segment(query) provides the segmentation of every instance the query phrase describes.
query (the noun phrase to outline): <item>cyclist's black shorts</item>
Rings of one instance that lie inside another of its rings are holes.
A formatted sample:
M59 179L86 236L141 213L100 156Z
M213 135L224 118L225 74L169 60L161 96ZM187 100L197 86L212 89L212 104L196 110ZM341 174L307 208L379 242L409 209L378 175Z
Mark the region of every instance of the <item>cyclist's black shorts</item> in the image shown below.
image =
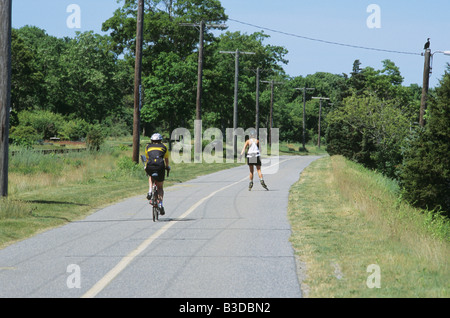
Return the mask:
M153 173L157 173L159 175L156 177L153 178L158 182L163 182L165 179L165 168L160 169L155 171L156 170L151 169L148 167L146 167L146 172L149 177L152 176Z

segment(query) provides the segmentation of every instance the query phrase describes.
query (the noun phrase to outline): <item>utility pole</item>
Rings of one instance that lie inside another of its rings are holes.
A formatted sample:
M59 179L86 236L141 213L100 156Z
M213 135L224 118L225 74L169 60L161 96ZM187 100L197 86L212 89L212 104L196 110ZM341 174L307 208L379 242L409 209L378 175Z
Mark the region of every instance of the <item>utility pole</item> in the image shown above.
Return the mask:
M259 103L260 95L260 78L261 72L269 71L268 70L258 67L256 70L252 69L256 74L256 109L255 128L257 132L257 137L259 140L260 115L260 107Z
M306 91L311 91L315 90L315 88L311 88L305 87L303 88L294 88L297 90L303 90L303 131L302 136L303 150L306 150L305 144L306 142Z
M231 51L221 51L218 53L225 54L235 54L235 78L234 99L234 103L233 122L233 126L234 132L236 131L238 123L238 99L239 71L239 58L241 54L248 55L253 55L257 53L251 52L241 52L238 48L235 52ZM237 155L237 137L235 134L234 139L234 154Z
M427 104L429 84L430 72L430 67L431 51L430 49L426 49L425 54L424 70L423 77L423 84L421 101L420 114L419 123L422 128L425 124L425 120L424 118L426 107L427 109Z
M183 26L194 27L199 28L199 46L198 69L197 96L196 97L196 120L202 120L202 108L201 104L202 100L202 79L203 75L204 53L204 35L206 27L224 29L228 26L221 24L206 24L203 20L199 23L180 23L179 25ZM194 153L197 157L201 152L201 146L202 148L201 139L201 131L197 131L195 134L196 138L195 143L195 149ZM195 127L201 130L201 126L199 125ZM196 158L196 162L200 160L200 158Z
M271 97L270 106L269 125L269 145L271 145L271 135L273 124L273 113L274 95L274 85L277 84L285 84L281 82L276 82L273 80L270 81L261 81L264 83L270 83L271 87Z
M259 124L260 126L259 117L259 109L260 81L260 75L261 69L262 68L258 67L256 73L256 108L255 127L257 135L257 139L259 139Z
M319 115L318 130L318 148L320 148L320 144L321 130L321 120L322 104L322 100L330 100L330 98L318 97L313 97L313 99L319 99L320 101Z
M9 120L11 96L11 24L12 0L0 0L0 196L5 198L8 194L8 175L9 135Z
M138 3L137 26L136 39L135 73L134 101L134 113L133 136L133 160L137 165L139 162L140 140L140 112L142 105L142 87L141 83L142 63L143 30L144 14L144 0L139 0Z

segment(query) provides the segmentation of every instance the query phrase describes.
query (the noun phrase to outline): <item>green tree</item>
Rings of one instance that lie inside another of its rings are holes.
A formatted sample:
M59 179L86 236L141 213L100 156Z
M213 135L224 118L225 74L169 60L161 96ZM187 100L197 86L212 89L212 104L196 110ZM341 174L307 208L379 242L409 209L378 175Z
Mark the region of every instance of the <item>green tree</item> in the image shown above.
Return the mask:
M256 55L241 55L239 65L238 126L244 128L255 127L256 68L260 67L263 71L260 80L267 80L284 81L286 77L281 65L287 63L284 57L288 51L283 47L267 45L263 42L270 37L260 31L249 35L238 32L225 32L206 48L206 56L204 76L204 109L205 117L211 121L207 124L215 127L228 128L233 126L234 85L235 79L235 54L220 54L221 51L235 52L238 48L241 52L254 52ZM260 90L260 113L261 127L268 126L270 99L270 85L261 83ZM275 88L278 97L279 88Z
M227 18L219 0L145 0L144 16L143 55L143 65L144 75L150 74L155 66L153 60L162 52L174 52L181 57L184 58L192 53L198 45L198 32L195 28L180 26L181 22L198 23L203 20L207 23L223 23ZM111 34L112 42L112 49L118 54L124 54L129 61L134 60L135 49L137 0L117 0L123 2L123 6L115 11L113 16L102 24L102 30ZM213 38L209 30L204 38L208 42Z
M147 87L146 94L145 103L141 112L141 118L144 123L151 124L151 127L172 131L177 126L185 126L187 119L191 118L195 111L195 100L196 86L195 86L197 63L196 57L192 55L186 59L182 59L174 52L162 53L158 56L154 74L147 76L143 79L144 86Z
M429 108L429 119L425 128L417 128L409 138L408 143L404 151L404 159L401 171L400 178L401 184L404 190L404 197L418 207L431 209L441 209L450 215L450 101L450 65L448 65L447 70L445 74L440 82L440 86L436 89L436 97L430 99Z
M18 34L23 41L25 45L32 53L33 58L32 63L32 67L36 70L39 77L40 83L34 95L38 102L34 107L28 107L25 109L40 109L55 112L63 110L66 105L65 100L66 96L65 85L62 75L64 72L60 62L61 58L67 51L67 45L70 40L69 38L59 39L49 35L42 29L32 26L26 26L17 30Z
M12 50L12 59L11 63L12 67L11 96L12 109L16 112L26 109L30 110L40 107L44 97L40 93L43 88L42 82L43 80L43 76L40 72L35 61L36 59L35 52L30 48L26 44L17 30L13 29L11 34Z
M410 121L403 113L394 100L384 100L379 98L372 93L368 92L360 96L355 92L352 96L345 99L343 106L333 111L329 117L329 128L327 132L328 151L334 154L343 154L356 161L361 163L370 168L376 169L386 175L392 178L396 177L397 169L402 160L401 149L403 142L409 131ZM345 142L340 138L346 138ZM347 137L344 133L348 133Z
M61 63L64 67L64 73L60 75L65 83L64 91L67 92L64 109L60 109L58 113L67 114L74 114L78 117L90 122L99 121L111 114L115 113L122 105L117 101L121 101L117 76L117 56L109 51L109 38L106 36L102 36L91 32L80 33L69 43L67 53L62 56Z
M356 59L353 64L352 71L350 74L351 75L348 81L350 86L358 93L356 94L361 94L364 90L366 86L366 76L364 72L362 72L360 59Z
M144 93L144 105L142 111L142 123L146 130L162 127L168 128L185 123L190 119L195 109L196 70L198 56L196 52L198 45L199 34L196 28L182 26L181 23L198 23L203 20L207 23L223 23L227 18L219 0L145 0L144 19L143 72L142 77ZM113 16L103 23L102 29L111 33L111 49L118 54L124 54L127 67L134 69L137 0L125 0L122 7L115 11ZM205 32L205 46L215 39L210 29Z

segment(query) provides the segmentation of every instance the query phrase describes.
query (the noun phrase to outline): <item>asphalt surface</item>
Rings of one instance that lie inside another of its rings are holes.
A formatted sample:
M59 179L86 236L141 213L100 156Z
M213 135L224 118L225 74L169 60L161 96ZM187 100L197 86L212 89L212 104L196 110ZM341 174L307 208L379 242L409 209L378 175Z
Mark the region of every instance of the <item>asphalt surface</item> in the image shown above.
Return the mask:
M111 297L204 298L298 298L302 296L293 250L289 240L291 231L287 216L288 195L290 187L299 179L301 171L319 157L279 157L279 164L263 161L263 172L265 181L270 191L263 190L255 170L253 191L248 191L248 169L246 165L201 177L194 180L165 189L165 213L156 224L152 220L151 210L144 193L98 211L83 220L50 230L0 250L0 297L33 297L37 298L60 297L92 297L107 298Z

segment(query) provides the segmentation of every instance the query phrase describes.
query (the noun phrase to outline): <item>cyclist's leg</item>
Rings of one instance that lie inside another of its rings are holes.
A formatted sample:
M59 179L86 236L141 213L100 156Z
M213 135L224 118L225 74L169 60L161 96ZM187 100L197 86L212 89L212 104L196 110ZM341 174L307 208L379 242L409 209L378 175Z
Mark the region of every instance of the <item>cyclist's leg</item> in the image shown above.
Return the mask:
M158 199L161 203L163 201L164 195L164 181L161 182L157 181L156 180L156 184L158 191Z
M164 168L158 171L158 176L155 181L156 181L156 185L158 189L158 201L161 215L164 215L165 213L163 205L164 191L164 190L165 170Z
M160 210L160 214L163 215L165 215L165 212L163 204L164 192L164 182L162 181L157 181L156 183L158 190L158 205Z
M150 200L151 198L152 189L153 185L152 183L152 179L151 174L152 176L152 172L146 165L145 170L147 174L148 178L149 189L147 195L147 200Z
M152 178L150 175L149 180L149 188L147 196L148 201L149 200L151 199L152 189L153 187Z

